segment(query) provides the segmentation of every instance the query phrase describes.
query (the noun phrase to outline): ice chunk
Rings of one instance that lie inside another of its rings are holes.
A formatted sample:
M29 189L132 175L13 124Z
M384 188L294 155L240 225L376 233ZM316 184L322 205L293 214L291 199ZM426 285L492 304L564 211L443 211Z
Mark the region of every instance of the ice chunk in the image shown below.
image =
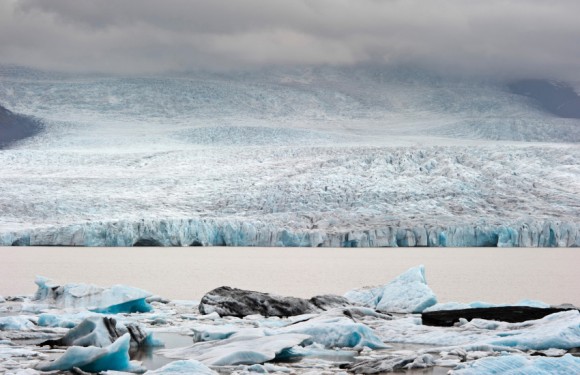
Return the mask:
M60 370L65 371L77 367L84 371L91 372L99 372L108 370L127 371L133 371L137 368L135 364L130 363L129 356L130 338L130 334L125 334L112 344L104 348L94 347L83 347L75 346L68 348L66 352L59 358L53 362L49 363L40 363L36 368L42 371L49 371Z
M378 337L372 329L363 324L354 322L350 319L343 317L332 317L334 318L321 317L298 323L277 330L274 332L285 333L296 333L308 335L311 337L309 341L323 345L328 348L340 348L344 347L361 349L365 346L374 349L381 349L389 347Z
M147 371L144 375L187 375L191 374L204 375L217 375L217 373L206 366L200 362L195 360L179 360L170 363L156 370Z
M42 327L50 327L73 328L85 319L90 317L97 316L103 316L100 314L86 311L82 311L82 312L70 314L61 314L43 313L38 316L38 325Z
M38 276L34 282L39 286L33 300L54 304L56 307L64 309L87 309L94 312L111 314L120 313L147 312L152 310L151 306L146 302L146 298L152 294L137 288L121 285L115 285L109 288L104 288L99 286L88 284L70 284L60 285L52 283L49 279Z
M541 357L527 357L520 355L508 355L496 357L488 357L464 364L460 364L453 370L448 373L452 375L483 375L492 374L515 375L553 375L560 374L564 375L580 373L580 359L569 354L559 358Z
M11 330L28 330L32 329L35 325L30 319L29 317L23 316L8 316L4 317L0 317L0 331Z
M0 295L0 303L4 303L6 301L4 297Z
M422 265L410 269L396 278L386 285L372 288L367 288L357 289L347 292L344 296L353 303L357 303L385 312L410 313L418 313L437 303L436 297L430 288L427 286L424 266Z
M194 359L210 366L220 366L244 364L248 365L264 363L275 358L277 354L296 345L300 345L311 336L300 334L281 334L273 336L265 336L262 330L255 330L251 333L245 332L242 334L237 334L223 340L197 343L189 347L163 350L158 353L170 358L183 359Z

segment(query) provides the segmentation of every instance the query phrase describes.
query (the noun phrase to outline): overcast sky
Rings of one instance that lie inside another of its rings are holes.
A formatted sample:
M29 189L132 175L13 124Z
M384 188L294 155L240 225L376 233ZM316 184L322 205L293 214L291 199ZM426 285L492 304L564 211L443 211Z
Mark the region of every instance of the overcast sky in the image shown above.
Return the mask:
M67 71L138 72L161 72L167 70L250 67L268 65L324 64L343 65L371 62L390 64L422 64L450 71L571 79L580 80L580 0L203 0L102 0L0 0L0 62Z

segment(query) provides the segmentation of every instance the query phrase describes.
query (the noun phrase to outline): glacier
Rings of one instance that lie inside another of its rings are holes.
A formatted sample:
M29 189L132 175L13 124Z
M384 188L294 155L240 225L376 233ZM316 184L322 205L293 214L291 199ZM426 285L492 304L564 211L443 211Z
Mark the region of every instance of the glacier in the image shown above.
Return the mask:
M445 76L412 68L358 67L306 67L298 69L273 68L258 72L205 73L195 72L157 77L108 77L32 71L15 67L0 67L0 105L13 115L42 122L42 132L11 143L0 152L2 171L0 182L0 246L253 246L402 247L425 246L580 247L579 201L580 181L580 119L562 117L542 110L530 97L509 91L510 82L500 80Z

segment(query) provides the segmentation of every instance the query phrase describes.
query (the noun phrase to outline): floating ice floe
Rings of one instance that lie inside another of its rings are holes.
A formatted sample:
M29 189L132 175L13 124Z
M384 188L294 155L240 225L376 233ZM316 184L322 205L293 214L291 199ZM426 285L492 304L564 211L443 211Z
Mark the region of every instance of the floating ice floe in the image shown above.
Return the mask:
M409 313L418 313L437 303L436 297L432 290L427 286L424 266L422 265L410 269L387 284L382 286L356 289L348 292L344 295L349 301L384 312Z
M363 324L354 322L350 319L345 317L327 317L324 316L301 322L284 327L270 333L272 334L285 333L295 333L309 335L310 339L305 341L323 345L327 348L348 348L361 349L364 347L368 347L372 349L380 349L389 348L375 333L372 329Z
M203 342L199 342L189 347L183 348L161 350L159 353L169 358L184 359L194 359L210 366L222 366L244 364L250 365L263 363L272 360L280 353L284 350L301 344L311 336L300 334L283 334L272 336L265 336L263 331L257 329L252 331L244 331L238 334L233 335L226 339L217 341Z
M21 330L19 331L29 330L35 327L35 324L31 321L31 317L20 315L22 316L12 316L0 317L0 331L11 330Z
M452 375L486 375L491 374L514 375L563 375L576 374L580 373L580 358L568 354L558 358L542 357L528 357L520 355L509 355L494 357L483 358L475 361L459 365L453 370L448 373Z
M130 362L129 354L130 342L130 335L127 333L108 346L103 348L96 347L92 346L88 347L73 346L67 349L65 353L59 358L53 362L38 364L36 368L42 371L52 371L59 370L63 371L70 370L75 367L88 372L99 372L108 370L125 371L137 371L141 369L138 365Z
M147 371L144 375L188 375L192 374L201 375L217 375L217 372L212 370L202 363L198 361L194 360L179 360L170 363L156 370Z
M39 302L48 303L62 309L86 309L94 312L111 314L120 313L147 312L151 311L151 306L145 301L151 294L143 290L137 288L121 285L115 285L109 288L104 288L99 286L88 284L70 284L60 285L53 283L48 279L43 277L37 277L35 283L39 286L33 300Z

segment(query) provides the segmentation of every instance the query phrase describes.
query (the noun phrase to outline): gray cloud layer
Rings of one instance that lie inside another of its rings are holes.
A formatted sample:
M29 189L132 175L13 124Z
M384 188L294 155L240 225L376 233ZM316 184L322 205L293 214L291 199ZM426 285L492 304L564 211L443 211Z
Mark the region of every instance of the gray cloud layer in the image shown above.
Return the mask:
M394 64L421 64L452 71L580 79L580 1L576 0L295 0L124 0L113 1L80 0L0 0L0 63L20 64L42 68L74 71L145 72L202 68L229 68L278 64L354 64L368 62Z

